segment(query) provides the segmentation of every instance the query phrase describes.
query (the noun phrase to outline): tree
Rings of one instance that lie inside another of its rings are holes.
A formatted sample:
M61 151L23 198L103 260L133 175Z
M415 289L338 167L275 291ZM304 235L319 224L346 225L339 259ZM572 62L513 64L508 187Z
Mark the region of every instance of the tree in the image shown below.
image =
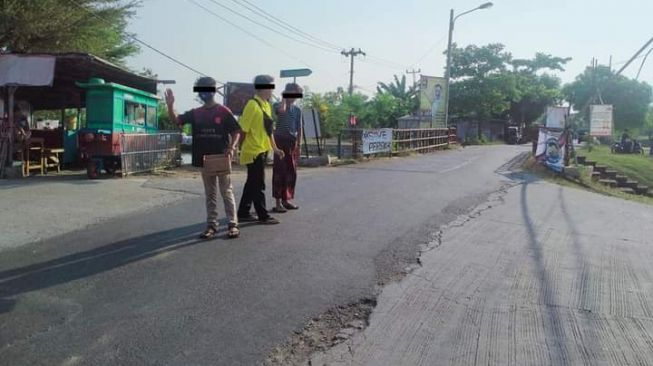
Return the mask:
M413 86L407 87L406 78L404 74L400 80L397 75L394 75L394 79L392 83L388 84L383 82L379 82L377 88L377 95L382 94L387 94L395 98L399 103L399 109L404 112L404 115L417 110L419 103L417 87Z
M638 130L643 128L652 98L653 92L650 85L621 75L617 76L608 66L595 67L589 67L572 82L564 87L563 92L566 98L576 110L581 112L585 120L589 120L589 109L582 110L592 103L612 104L614 108L614 124L616 130L633 129Z
M57 52L81 52L90 53L123 66L125 58L138 52L138 47L130 40L125 40L125 30L129 19L133 16L140 0L24 0L18 1L0 0L0 53Z
M558 103L562 98L560 90L560 79L546 72L564 71L564 66L570 59L537 52L533 59L514 59L502 44L490 44L485 46L470 45L462 49L454 45L452 49L452 62L450 94L450 114L458 117L475 119L479 122L493 118L511 119L515 122L528 125L542 115L546 106ZM481 133L479 124L478 138Z
M473 45L461 48L454 44L452 50L451 76L449 113L460 118L470 118L478 120L478 138L481 138L481 126L480 122L503 114L510 108L510 101L515 99L517 94L515 77L507 72L507 66L512 58L511 54L505 51L505 47L501 44L491 44L480 47Z
M515 59L510 62L513 68L512 74L514 75L517 89L516 98L511 99L510 115L515 123L528 125L534 121L544 113L546 106L558 104L562 100L561 86L561 82L558 77L551 75L546 72L540 73L542 70L551 71L564 71L564 65L572 59L570 58L561 58L541 53L537 53L533 59Z

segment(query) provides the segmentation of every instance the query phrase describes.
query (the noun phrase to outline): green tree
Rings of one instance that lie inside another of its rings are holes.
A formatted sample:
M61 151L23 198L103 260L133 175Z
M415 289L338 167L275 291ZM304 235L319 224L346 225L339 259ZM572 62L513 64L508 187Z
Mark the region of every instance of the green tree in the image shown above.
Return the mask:
M394 80L390 83L379 82L377 88L377 95L386 94L394 98L393 104L397 104L394 102L398 102L398 113L403 113L399 117L417 110L419 105L418 90L415 86L407 87L406 76L402 75L401 79L396 75L394 75ZM388 98L384 99L389 102Z
M552 71L564 71L564 65L572 59L568 58L561 58L541 53L537 53L533 59L515 59L510 62L513 68L512 74L514 75L516 84L517 91L511 101L510 114L514 122L521 123L528 125L534 121L544 113L546 106L558 104L562 100L561 83L559 78L553 75L546 73Z
M547 72L564 70L564 65L571 59L558 57L538 52L532 59L514 59L502 44L490 44L485 46L472 45L462 48L454 45L452 51L452 62L450 96L450 115L461 118L467 118L482 121L494 118L508 119L510 117L516 122L528 125L542 115L546 106L558 103L562 98L560 87L560 79ZM478 138L481 133L479 124Z
M471 118L483 121L501 114L509 108L510 102L516 94L515 78L507 73L507 66L511 59L511 55L504 51L504 46L500 44L492 44L480 47L473 45L461 48L454 44L452 48L451 80L450 91L450 115L463 118Z
M377 93L375 97L367 103L365 114L363 118L363 122L366 127L377 128L391 128L396 127L396 122L398 118L406 114L407 110L403 105L403 101L388 93Z
M570 84L565 85L563 92L566 98L576 110L580 111L585 120L588 120L589 109L582 110L592 103L600 104L602 99L603 104L610 104L614 106L614 124L616 130L632 129L639 130L643 128L652 98L653 92L650 85L621 75L617 76L608 66L599 66L595 68L589 67Z
M55 52L83 52L93 54L123 66L125 58L138 52L138 48L131 40L125 40L124 33L128 23L140 1L134 0L125 1L118 0L0 0L0 53Z

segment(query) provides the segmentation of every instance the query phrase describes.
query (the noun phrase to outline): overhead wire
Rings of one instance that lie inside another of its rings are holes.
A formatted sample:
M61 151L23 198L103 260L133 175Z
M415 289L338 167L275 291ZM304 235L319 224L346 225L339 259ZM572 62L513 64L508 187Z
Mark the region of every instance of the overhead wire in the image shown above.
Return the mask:
M144 41L143 41L135 36L115 28L115 24L114 24L100 16L74 0L67 0L71 3L82 9L87 12L91 15L100 20L108 24L121 35L122 38L126 40L131 40L136 42L155 52L160 55L181 66L199 75L204 76L208 76L207 74L200 71L158 49ZM218 83L225 84L219 80Z
M263 17L269 21L278 25L290 31L295 32L299 35L302 35L305 39L309 39L326 47L331 48L335 50L340 50L344 48L335 44L324 40L305 32L289 23L284 21L261 8L255 4L247 0L230 0L233 2L241 6L246 8L252 12L259 15Z
M233 2L241 6L271 22L293 33L297 36L303 37L305 39L322 45L329 48L333 51L338 52L345 48L312 35L271 14L258 6L247 0L230 0ZM375 61L377 65L397 70L404 69L404 65L399 63L375 56L367 56L367 59ZM208 0L214 2L216 0Z
M412 66L418 65L420 63L433 52L435 48L441 44L447 37L447 35L445 35L442 37L431 46L429 48L418 60L411 65Z
M224 17L207 8L201 4L194 0L186 0L198 7L202 9L211 15L225 22L247 34L253 38L273 49L274 49L282 53L286 56L297 61L310 68L311 66L306 63L306 62L282 49L279 48L262 38L242 27L236 24Z
M271 31L284 37L299 43L319 49L328 52L339 52L332 48L327 48L323 46L296 38L264 24L260 23L233 9L215 0L207 0L212 3L232 13L233 14L261 27Z

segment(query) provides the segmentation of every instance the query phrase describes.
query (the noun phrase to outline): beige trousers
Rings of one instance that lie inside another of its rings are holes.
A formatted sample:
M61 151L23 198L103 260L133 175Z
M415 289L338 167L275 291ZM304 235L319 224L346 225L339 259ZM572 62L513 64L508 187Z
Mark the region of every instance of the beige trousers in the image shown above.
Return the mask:
M204 184L206 200L207 219L207 223L215 227L218 227L218 213L217 209L218 203L217 192L218 194L218 187L224 203L225 212L230 224L237 224L236 207L235 199L230 174L217 175L213 174L207 174L202 170L202 179Z

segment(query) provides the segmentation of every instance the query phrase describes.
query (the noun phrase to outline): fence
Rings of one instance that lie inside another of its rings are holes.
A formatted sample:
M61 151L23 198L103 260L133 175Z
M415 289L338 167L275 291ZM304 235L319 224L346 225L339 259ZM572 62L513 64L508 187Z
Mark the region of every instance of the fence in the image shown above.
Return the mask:
M414 152L425 153L444 148L452 144L457 143L456 128L429 128L427 129L393 129L391 151L374 155L388 155L406 152ZM359 157L363 155L363 129L344 129L339 132L337 147L337 154L338 158Z
M121 169L123 177L129 174L153 171L157 169L181 165L181 152L180 147L182 134L178 132L163 132L151 134L122 134L120 138L121 160Z

